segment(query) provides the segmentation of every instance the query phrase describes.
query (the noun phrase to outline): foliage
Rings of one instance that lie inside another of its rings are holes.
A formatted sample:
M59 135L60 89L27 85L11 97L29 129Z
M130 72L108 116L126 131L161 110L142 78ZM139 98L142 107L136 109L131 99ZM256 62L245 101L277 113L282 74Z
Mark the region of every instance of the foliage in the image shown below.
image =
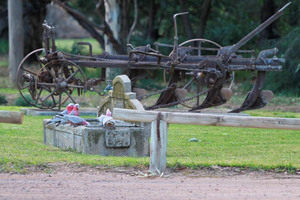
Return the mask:
M279 57L285 57L287 61L282 72L267 73L266 88L271 89L278 93L294 94L299 96L300 92L299 81L300 72L299 57L299 26L300 0L295 0L285 11L283 15L272 24L273 30L277 38L261 40L261 35L254 37L241 48L244 49L254 49L257 53L261 50L278 46L280 53ZM207 20L204 34L204 38L212 40L223 46L235 44L237 42L261 23L261 14L266 11L262 9L264 5L265 1L260 0L252 1L243 0L239 1L227 0L211 1L211 9ZM157 41L162 43L173 44L174 30L172 16L176 13L182 12L181 3L168 0L164 1L153 0L149 1L138 1L139 16L139 20L132 37L132 42L134 46L143 46L149 44L154 48L153 43ZM205 0L196 1L188 0L183 2L189 12L189 17L194 33L198 32L201 15L201 9ZM73 7L83 13L95 23L101 24L95 10L95 3L91 2L87 3L83 0L79 0L71 3ZM177 20L179 43L189 39L186 33L182 17L178 17ZM278 0L269 1L274 7L274 12L290 1L288 0L280 1ZM166 48L160 48L161 53L168 55L172 49ZM237 80L244 81L243 73L237 72ZM151 6L155 6L155 11L151 10ZM129 17L133 18L133 9ZM153 20L149 17L154 16Z
M31 96L29 94L25 94L24 96L27 101L26 102L22 96L19 96L19 97L15 99L14 106L20 106L29 107L33 106L28 102L30 102L34 104L34 100L32 100Z
M3 104L9 103L8 102L6 99L5 95L0 94L0 105Z
M285 57L286 63L283 68L283 72L267 73L266 84L266 89L272 89L273 92L300 96L299 81L300 77L299 44L299 36L300 0L293 0L291 5L287 8L282 16L273 23L273 30L277 38L268 39L261 41L259 35L255 37L245 44L241 49L254 49L257 53L261 50L277 46L279 50L279 57ZM204 38L212 40L223 46L234 44L251 31L261 23L261 16L264 11L263 6L266 1L260 0L249 1L247 0L236 1L232 0L221 0L217 1L211 1L211 9L207 20L204 34ZM157 41L162 43L173 44L174 40L174 34L173 15L183 11L182 6L178 1L166 0L164 1L154 0L148 1L138 1L138 23L133 33L131 43L135 46L143 46L149 44L154 48L153 43ZM103 23L96 12L96 1L75 0L77 1L67 1L72 7L85 15L90 21L102 27ZM201 10L204 0L195 1L193 0L182 0L186 6L191 24L194 33L198 32L201 19ZM62 40L56 39L59 50L87 55L89 50L85 47L79 47L75 45L74 40ZM186 32L182 17L177 17L179 43L189 39ZM129 18L127 26L130 26L134 19L133 5L132 1L118 1L128 6ZM272 3L276 11L291 0L273 0L268 2ZM8 41L0 37L0 54L7 53L8 49ZM93 39L93 54L101 54L102 51L96 41ZM88 78L93 77L100 73L100 69L96 72L85 69L83 70L88 73ZM168 48L160 48L161 53L168 55L172 49ZM237 80L244 81L244 73L237 72ZM7 1L1 1L0 6L6 8ZM162 75L158 81L162 82ZM122 15L119 19L122 20Z
M300 166L300 159L299 155L300 151L300 136L299 131L287 130L282 130L239 128L186 125L179 125L171 124L169 128L168 140L167 165L170 167L177 168L183 165L192 168L211 167L212 165L227 166L231 166L254 169L277 170L287 170L292 171L299 170ZM42 123L43 119L52 117L43 117L25 116L22 125L8 124L0 124L1 135L0 140L0 171L21 172L26 172L26 167L35 166L42 168L47 168L48 163L58 162L75 163L82 165L96 166L103 165L110 167L119 166L149 166L149 158L113 157L105 157L97 155L90 155L62 150L58 148L49 146L43 144ZM273 112L253 113L258 115L283 117L289 113ZM197 138L200 142L189 142L189 138ZM7 109L7 107L1 107L1 109ZM299 115L294 116L299 117Z
M81 54L81 52L83 48L80 44L79 46L76 42L74 42L71 48L71 52L70 53L77 55Z
M283 67L283 71L278 73L278 72L271 73L267 74L266 83L266 88L269 88L278 93L293 94L300 96L300 73L299 69L300 63L300 56L299 58L300 50L300 28L297 27L284 37L277 43L282 55L284 55L286 62Z
M0 55L3 54L7 54L8 52L8 48L9 44L8 46L8 40L4 38L0 38Z
M141 88L143 88L147 90L152 90L163 89L165 87L160 80L161 76L160 78L157 74L156 78L149 78L151 77L141 79L137 81L136 86L136 87Z

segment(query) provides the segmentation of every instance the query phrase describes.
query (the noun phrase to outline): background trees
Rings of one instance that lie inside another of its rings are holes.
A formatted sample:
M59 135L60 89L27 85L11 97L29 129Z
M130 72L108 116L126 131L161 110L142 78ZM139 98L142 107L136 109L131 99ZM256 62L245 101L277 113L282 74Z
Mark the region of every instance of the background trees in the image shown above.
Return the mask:
M136 25L132 32L131 43L135 46L151 44L156 41L166 43L173 43L174 32L172 18L173 14L187 10L190 14L186 16L178 18L178 26L179 42L196 37L202 37L215 41L223 46L235 43L288 2L290 0L252 0L254 1L242 0L238 1L232 0L184 0L151 0L145 1L125 0L94 0L90 1L80 0L71 0L67 1L61 0L63 6L69 8L69 13L75 16L74 12L81 13L84 18L77 17L78 22L90 32L95 31L91 35L98 40L102 47L108 49L106 45L111 44L116 53L126 53L127 36L136 18ZM294 0L290 6L286 9L285 14L274 23L266 29L258 36L254 38L245 45L242 49L255 49L256 51L276 46L280 48L279 56L284 56L287 60L282 73L270 73L267 78L267 86L278 92L284 91L290 93L300 95L300 66L299 56L300 52L299 48L300 32L300 0ZM34 37L25 34L25 53L39 47L42 35L39 28L45 13L45 5L50 2L45 0L41 1L23 0L24 6L24 20L25 32L35 33ZM0 37L4 38L7 37L6 31L5 18L7 12L6 1L1 1L0 6ZM108 17L115 17L117 22L117 28L111 24L112 18ZM118 10L118 14L109 16L109 13ZM136 2L137 12L135 9L135 1ZM107 39L105 43L104 34Z

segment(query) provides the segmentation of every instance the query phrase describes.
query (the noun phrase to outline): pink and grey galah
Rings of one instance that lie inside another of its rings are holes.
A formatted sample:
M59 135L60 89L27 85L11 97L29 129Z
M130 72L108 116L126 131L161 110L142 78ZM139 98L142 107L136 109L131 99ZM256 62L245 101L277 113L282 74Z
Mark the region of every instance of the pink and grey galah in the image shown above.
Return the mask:
M70 114L73 109L74 105L75 104L72 103L68 104L68 105L65 110L59 113L60 114L64 115L69 114Z
M75 104L72 111L69 113L70 115L79 116L79 104Z

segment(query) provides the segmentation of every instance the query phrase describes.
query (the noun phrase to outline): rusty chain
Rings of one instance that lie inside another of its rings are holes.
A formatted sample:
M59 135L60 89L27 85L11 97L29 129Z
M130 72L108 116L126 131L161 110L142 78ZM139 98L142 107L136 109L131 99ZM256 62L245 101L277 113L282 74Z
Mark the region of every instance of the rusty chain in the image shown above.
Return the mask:
M202 95L207 93L213 89L215 87L221 85L230 80L231 79L226 79L228 80L225 80L221 82L220 82L213 87L201 92L200 92L197 94L191 97L183 99L184 100L180 100L166 104L159 105L155 106L151 106L145 107L145 110L162 108L175 106L176 105L180 104L186 107L191 108L193 108L189 106L184 104L184 102L189 101Z
M166 104L165 104L154 106L145 107L145 110L154 109L169 107L170 107L180 104L187 107L190 107L184 104L183 103L187 101L189 101L197 97L209 92L209 91L213 89L211 88L209 89L199 93L198 94L191 97L187 98L183 100L180 100Z
M168 87L167 87L163 89L156 91L147 95L145 95L135 98L140 101L148 98L157 94L159 94L172 88L173 87L175 86L170 87L172 86Z

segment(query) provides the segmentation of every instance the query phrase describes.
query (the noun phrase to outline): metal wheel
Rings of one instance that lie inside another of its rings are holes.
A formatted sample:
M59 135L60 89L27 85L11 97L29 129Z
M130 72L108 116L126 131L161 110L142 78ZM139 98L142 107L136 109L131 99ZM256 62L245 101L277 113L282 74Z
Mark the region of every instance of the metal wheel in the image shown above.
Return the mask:
M33 106L40 108L45 108L45 107L39 104L38 105L37 96L38 95L35 89L35 80L37 80L37 72L44 66L43 62L44 58L44 48L42 48L33 51L24 57L20 64L19 65L17 72L17 86L21 96L22 96L25 101Z
M178 45L178 53L177 58L180 59L180 55L181 53L186 54L199 56L203 55L203 51L208 52L216 52L212 55L216 55L222 46L217 43L210 40L200 38L196 38L194 39L188 40ZM167 78L167 73L165 69L164 72L164 81L167 87L167 80L170 80L170 77ZM169 55L169 57L174 57L174 52L172 51Z
M74 103L79 103L83 99L86 92L87 91L86 78L82 70L79 66L72 62L67 60L57 60L50 62L40 69L36 76L38 77L35 83L35 89L37 93L36 97L36 101L45 107L49 108L53 110L60 110L62 105L69 99ZM76 91L77 95L82 97L76 98L71 95Z
M72 62L67 60L54 60L50 62L44 57L44 48L41 48L29 53L21 62L18 68L17 75L17 86L20 93L24 100L29 104L35 107L43 109L60 110L61 106L69 99L74 103L78 103L83 98L86 91L86 78L79 66ZM80 98L76 98L70 97L74 90L76 90L78 94L83 96Z

